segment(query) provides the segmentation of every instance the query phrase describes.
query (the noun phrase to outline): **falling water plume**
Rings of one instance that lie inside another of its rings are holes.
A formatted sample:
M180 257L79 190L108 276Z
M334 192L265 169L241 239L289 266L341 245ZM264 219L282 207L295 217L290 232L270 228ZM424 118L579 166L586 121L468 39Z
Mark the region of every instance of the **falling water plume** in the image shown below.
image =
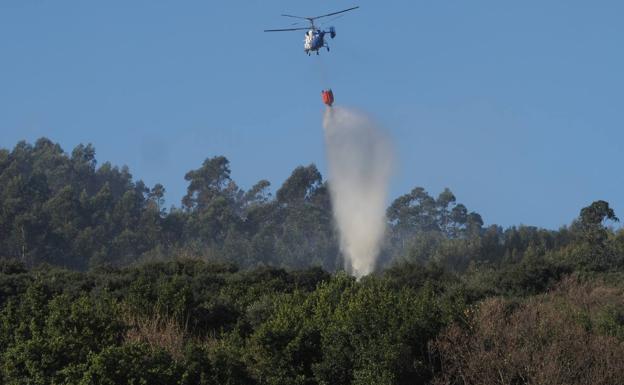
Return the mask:
M345 258L346 269L359 278L372 272L383 241L386 223L385 210L388 185L394 159L392 145L377 124L364 114L341 106L326 109L323 122L329 171L329 184L335 219L339 232L341 250Z

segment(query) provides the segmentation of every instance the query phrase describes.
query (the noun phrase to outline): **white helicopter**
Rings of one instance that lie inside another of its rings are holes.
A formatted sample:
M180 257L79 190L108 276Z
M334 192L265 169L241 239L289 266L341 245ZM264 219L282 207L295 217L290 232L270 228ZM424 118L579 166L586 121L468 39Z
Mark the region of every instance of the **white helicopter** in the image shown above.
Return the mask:
M313 17L305 17L283 14L281 16L308 20L310 24L310 27L275 29L264 30L264 32L274 32L291 31L306 30L304 44L304 52L309 55L315 51L318 56L319 50L324 47L329 51L330 50L329 46L324 39L325 34L329 34L332 39L337 35L334 27L331 27L327 30L321 30L315 26L314 21L318 19L339 14L359 8L358 6L347 9L319 16Z

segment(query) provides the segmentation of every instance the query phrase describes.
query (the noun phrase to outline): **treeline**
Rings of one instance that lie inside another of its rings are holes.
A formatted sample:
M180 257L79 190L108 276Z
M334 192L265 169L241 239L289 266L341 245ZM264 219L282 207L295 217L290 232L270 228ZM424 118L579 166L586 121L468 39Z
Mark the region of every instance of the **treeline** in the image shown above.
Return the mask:
M23 142L18 143L12 151L0 150L0 255L19 259L29 266L45 263L82 270L101 265L123 266L138 261L166 259L172 255L196 256L204 259L234 262L243 267L267 265L294 268L320 266L329 271L341 270L343 266L332 218L332 211L327 184L315 166L297 167L272 196L269 181L261 180L245 192L231 179L228 159L220 156L206 159L200 168L188 172L185 176L188 187L179 207L163 208L165 189L160 183L150 188L139 180L134 180L127 167L120 168L107 163L97 166L94 147L79 145L69 155L58 145L43 137L33 145ZM465 239L480 237L483 222L478 214L468 212L465 206L456 203L452 193L446 189L436 200L419 187L397 200L389 207L389 235L382 262L387 263L403 253L413 234L432 233L444 238Z
M0 257L17 259L29 267L44 263L81 270L106 265L119 267L142 261L166 260L176 255L233 263L241 267L273 266L295 269L317 266L331 272L343 269L327 184L314 165L297 167L272 196L269 181L261 180L245 192L231 179L228 159L220 156L206 159L198 169L189 171L185 176L188 186L180 206L164 207L165 188L160 184L151 187L133 178L127 167L116 167L107 162L97 167L94 147L79 145L69 154L49 139L41 138L33 145L21 141L12 150L0 149ZM399 261L425 263L431 261L461 272L473 264L497 265L521 261L525 255L537 257L567 248L576 248L578 252L570 263L605 269L621 265L621 234L603 228L603 220L618 220L606 202L596 201L570 226L554 231L527 226L504 229L495 225L484 228L481 216L468 210L447 188L435 198L418 186L392 202L387 211L388 231L379 264L380 268ZM594 250L596 244L603 245L603 249Z
M247 191L241 190L230 177L229 161L223 157L208 158L198 169L189 171L184 177L188 182L187 194L183 197L181 207L163 208L165 189L160 183L148 188L141 180L134 180L127 167L118 168L107 162L97 167L94 147L79 145L69 155L57 144L43 137L33 145L23 142L18 143L12 151L0 150L0 256L17 258L29 266L45 263L83 270L100 265L123 266L141 260L165 259L172 255L198 256L210 260L232 261L242 266L271 265L298 268L314 265L333 270L342 267L332 222L330 203L326 185L315 166L298 167L277 191L274 198L269 192L270 182L262 180Z

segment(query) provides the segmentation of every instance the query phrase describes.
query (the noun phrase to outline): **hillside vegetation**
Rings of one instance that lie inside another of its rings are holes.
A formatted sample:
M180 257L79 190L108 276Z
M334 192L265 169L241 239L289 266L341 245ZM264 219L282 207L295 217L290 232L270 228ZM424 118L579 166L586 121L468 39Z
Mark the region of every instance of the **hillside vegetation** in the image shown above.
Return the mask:
M80 145L69 154L44 137L32 145L22 141L11 150L0 150L0 383L11 384L451 384L619 384L624 383L624 231L608 227L619 220L607 202L598 200L583 208L569 226L554 231L528 226L505 228L495 225L484 227L481 216L461 205L448 188L434 198L419 186L393 201L387 210L388 232L376 273L357 281L344 272L333 222L327 185L314 165L296 168L272 196L269 181L262 180L245 192L231 180L228 159L214 156L184 176L189 185L180 207L163 208L165 189L161 184L150 187L132 177L128 169L105 163L98 167L93 146Z

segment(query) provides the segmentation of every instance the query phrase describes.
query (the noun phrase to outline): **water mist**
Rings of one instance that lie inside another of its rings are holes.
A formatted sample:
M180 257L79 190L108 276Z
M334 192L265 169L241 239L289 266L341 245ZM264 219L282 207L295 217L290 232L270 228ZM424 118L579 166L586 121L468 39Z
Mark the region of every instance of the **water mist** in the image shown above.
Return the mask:
M377 125L366 115L350 109L339 107L326 109L323 122L329 171L329 184L335 220L339 231L341 250L345 258L346 268L349 272L359 278L372 272L383 241L386 225L385 210L388 185L393 163L393 151L390 142Z

